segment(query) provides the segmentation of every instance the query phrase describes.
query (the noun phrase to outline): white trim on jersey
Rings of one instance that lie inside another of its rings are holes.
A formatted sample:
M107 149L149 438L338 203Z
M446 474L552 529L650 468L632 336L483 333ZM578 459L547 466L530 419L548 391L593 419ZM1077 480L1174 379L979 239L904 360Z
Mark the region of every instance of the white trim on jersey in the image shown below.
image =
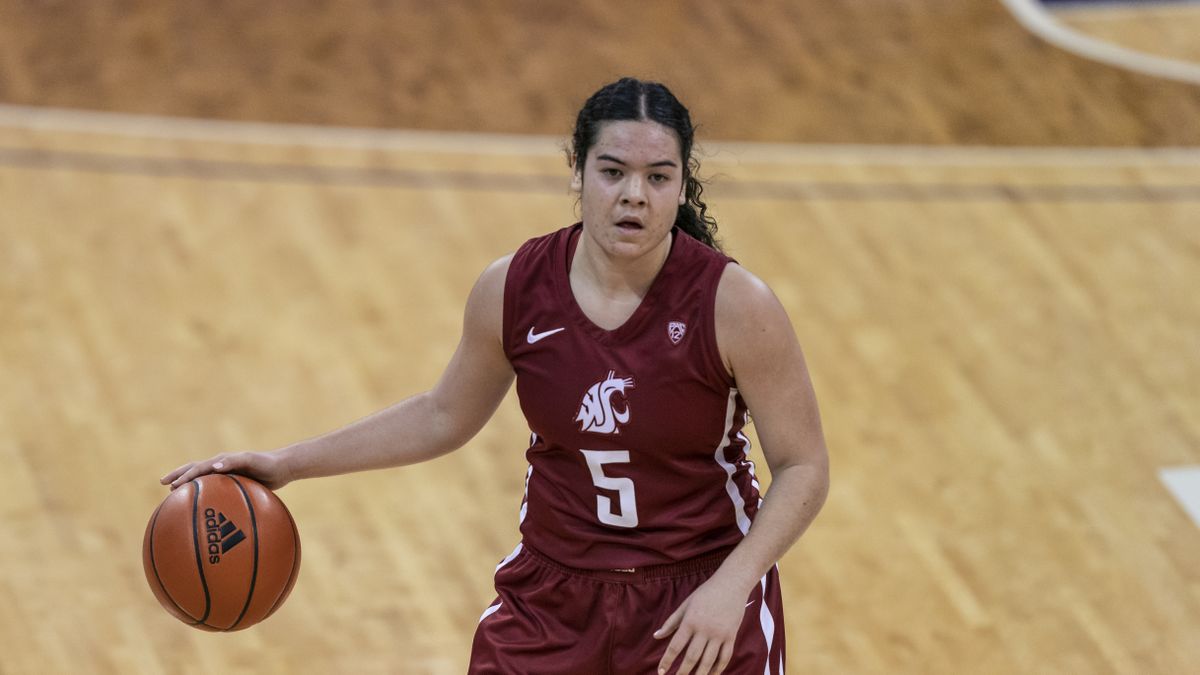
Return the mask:
M496 566L495 571L499 571L503 567L513 560L523 549L523 543L519 541L513 551Z
M745 502L733 480L735 468L724 456L724 452L731 443L730 434L733 424L738 392L737 388L730 388L725 425L721 441L714 454L715 461L723 468L727 475L725 487L734 507L735 517L739 528L744 535L749 532L751 521L747 514ZM744 412L742 422L745 423Z
M756 466L753 460L748 459L749 469L749 473L751 477L751 483L755 490L760 496L757 506L761 507L763 502L761 498L762 489L756 473ZM753 445L750 440L743 431L738 432L738 438L742 440L745 445L745 453L748 457L752 451ZM744 417L742 421L743 423L743 430L747 420Z
M478 622L478 623L482 623L482 621L499 610L503 604L503 601L500 601L484 610Z
M528 467L525 481L524 494L519 513L519 524L523 524L527 514L529 493L529 483L534 469L532 463Z
M760 625L766 642L767 650L767 662L764 669L764 675L771 675L770 652L773 645L773 640L775 629L775 622L768 605L767 600L767 582L768 576L764 575L760 580L761 598L759 616ZM777 674L782 675L782 665L781 663Z

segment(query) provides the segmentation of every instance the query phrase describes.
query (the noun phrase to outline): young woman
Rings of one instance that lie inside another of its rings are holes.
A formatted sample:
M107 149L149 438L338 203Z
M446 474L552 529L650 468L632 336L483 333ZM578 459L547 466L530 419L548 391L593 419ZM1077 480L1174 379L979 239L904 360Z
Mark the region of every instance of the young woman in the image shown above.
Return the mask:
M276 489L293 480L410 464L448 453L469 441L489 419L514 381L531 432L519 545L496 569L497 599L482 613L469 665L472 674L782 673L784 656L783 615L776 562L812 522L828 494L828 461L815 399L799 344L783 307L764 283L720 252L695 173L692 124L687 109L661 84L626 78L597 90L579 112L572 143L573 188L581 194L582 222L535 239L485 269L468 298L461 342L436 387L332 433L267 453L232 453L181 466L162 479L173 488L212 471L245 473ZM761 499L743 432L751 410L774 481Z

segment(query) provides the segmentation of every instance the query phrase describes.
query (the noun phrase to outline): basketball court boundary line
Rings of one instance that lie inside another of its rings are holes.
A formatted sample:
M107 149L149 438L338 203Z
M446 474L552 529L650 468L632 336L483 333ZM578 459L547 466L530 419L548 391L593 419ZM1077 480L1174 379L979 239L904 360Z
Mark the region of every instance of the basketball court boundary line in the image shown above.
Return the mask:
M1149 54L1088 36L1061 23L1037 0L1001 0L1018 22L1029 31L1052 45L1081 57L1140 74L1196 85L1200 85L1200 65L1182 60Z
M1159 470L1159 478L1193 522L1200 528L1200 466L1180 466L1178 467L1163 468Z
M266 163L178 156L158 156L8 147L0 144L0 167L30 170L64 170L116 175L309 185L427 189L435 188L552 194L568 192L566 174L516 174L483 170L436 170L270 162ZM1189 183L1127 186L1092 182L1051 184L997 181L971 182L787 180L721 181L719 172L707 185L730 199L830 200L860 202L870 201L1015 202L1050 201L1055 202L1200 203L1200 185Z
M366 128L207 119L82 110L0 103L0 126L40 132L76 133L153 140L218 142L228 144L464 154L558 157L565 163L566 136L472 132ZM838 164L867 162L878 164L975 165L1009 164L1058 166L1067 165L1100 166L1133 164L1200 165L1200 147L1181 146L1161 147L1049 146L814 144L714 140L696 143L699 158L722 162Z

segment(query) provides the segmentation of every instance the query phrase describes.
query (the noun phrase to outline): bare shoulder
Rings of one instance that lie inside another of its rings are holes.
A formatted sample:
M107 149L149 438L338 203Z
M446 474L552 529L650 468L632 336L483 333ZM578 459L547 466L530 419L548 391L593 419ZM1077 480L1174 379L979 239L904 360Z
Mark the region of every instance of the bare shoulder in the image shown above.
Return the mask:
M465 321L467 329L499 337L502 330L504 289L508 271L514 254L510 254L494 261L485 268L477 280L467 301Z
M515 254L509 254L492 262L484 269L476 283L476 288L491 295L502 296L509 267Z
M759 333L771 329L774 324L781 323L788 326L790 333L790 321L782 304L767 284L755 275L737 263L730 263L725 268L717 288L715 313L719 333L723 332L732 335L744 332Z
M718 346L727 368L736 375L738 364L757 356L777 356L798 346L794 330L785 309L769 286L758 277L737 263L731 263L726 266L718 285L715 306L715 317Z
M737 263L730 263L725 267L717 289L717 309L718 317L723 311L736 313L768 310L770 306L782 307L772 291L764 281Z

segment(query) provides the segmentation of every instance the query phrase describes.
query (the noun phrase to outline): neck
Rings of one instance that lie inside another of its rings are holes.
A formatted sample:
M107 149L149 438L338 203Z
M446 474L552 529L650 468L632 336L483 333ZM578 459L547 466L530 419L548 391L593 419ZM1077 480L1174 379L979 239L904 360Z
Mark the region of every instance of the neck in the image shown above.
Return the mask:
M633 294L640 298L645 296L669 255L674 234L670 232L659 245L636 258L613 257L582 232L571 265L570 275L578 280L584 280L602 294L611 297Z

